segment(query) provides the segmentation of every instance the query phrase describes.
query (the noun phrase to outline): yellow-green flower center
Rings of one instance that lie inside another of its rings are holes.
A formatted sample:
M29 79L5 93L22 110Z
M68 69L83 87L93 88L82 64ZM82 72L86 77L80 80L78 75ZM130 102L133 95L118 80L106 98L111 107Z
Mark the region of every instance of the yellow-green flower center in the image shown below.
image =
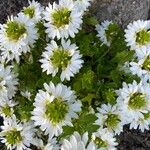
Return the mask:
M118 115L114 114L108 114L108 116L106 120L106 124L107 128L108 128L112 129L117 127L117 126L120 121L120 119Z
M63 121L64 120L66 115L68 112L69 107L67 103L64 101L63 100L61 97L57 97L59 98L55 98L51 103L49 101L48 103L47 101L45 114L46 116L54 125L58 123Z
M146 106L146 102L145 95L144 95L140 93L134 93L131 97L129 101L128 106L132 109L138 110L141 109Z
M144 118L145 120L150 119L150 112L142 114L144 115Z
M147 57L144 62L142 66L143 69L149 71L150 71L150 58L148 57Z
M142 30L136 33L136 42L140 45L144 45L148 43L150 43L150 32L145 30Z
M22 24L15 21L10 21L7 23L6 30L6 34L9 39L9 40L13 41L17 41L21 38L23 37L26 32L25 26Z
M33 18L35 13L35 8L33 7L25 7L23 10L24 14L30 16L28 17Z
M7 143L11 144L12 145L19 143L21 140L22 142L22 137L20 131L16 131L18 130L14 128L14 129L5 133L5 137L7 141Z
M54 67L64 70L68 65L70 62L71 58L70 54L67 50L61 49L56 49L58 50L54 50L53 53L53 54L50 58L51 61Z
M97 137L96 137L94 141L94 142L98 147L99 148L103 147L103 148L107 147L108 143L107 145L107 142L102 140L101 138Z
M11 109L8 105L4 105L6 106L2 107L2 113L6 115L4 116L11 116L12 114Z
M58 28L66 25L69 24L70 20L71 11L66 8L62 8L57 10L52 14L53 22L53 23L57 28L58 26Z

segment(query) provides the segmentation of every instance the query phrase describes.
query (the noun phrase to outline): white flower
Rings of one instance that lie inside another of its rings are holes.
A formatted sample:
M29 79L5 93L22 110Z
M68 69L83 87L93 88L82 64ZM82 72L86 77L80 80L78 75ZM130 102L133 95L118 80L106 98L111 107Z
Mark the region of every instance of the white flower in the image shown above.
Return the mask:
M70 140L64 139L61 147L61 150L85 150L86 146L88 142L88 133L87 132L82 135L84 136L81 136L78 132L74 132L74 134L70 136Z
M130 129L133 129L131 128L136 129L140 129L143 133L145 130L149 130L150 120L150 113L145 113L144 115L139 117L140 118L134 118L130 125Z
M1 93L6 92L7 92L9 98L11 98L15 95L17 88L16 86L18 85L18 79L16 78L17 76L14 72L13 74L12 67L12 66L3 67L5 66L2 64L0 64L0 96L1 94Z
M105 20L105 21L100 24L102 25L96 25L96 29L98 33L98 35L97 35L103 43L107 45L108 46L112 45L111 44L110 38L109 40L106 32L109 28L110 25L114 23L111 21Z
M71 91L71 89L64 85L60 83L55 86L51 81L49 85L45 83L44 86L46 92L41 90L38 91L40 92L36 94L34 105L35 107L32 113L32 121L33 119L36 126L40 126L40 127L43 132L44 130L46 135L49 134L49 138L53 137L54 135L57 136L61 134L62 132L62 126L67 125L72 126L71 119L74 118L78 118L77 112L81 111L81 103L80 101L76 101L76 97L74 91Z
M138 58L133 62L130 62L130 70L133 75L137 75L139 77L143 80L146 81L150 80L150 51L147 49L143 49L143 51L139 51L137 52L138 54L137 53Z
M87 148L87 150L114 150L118 149L115 147L119 144L115 141L117 140L115 139L113 134L106 129L101 129L96 132L92 134L92 140L89 144Z
M20 150L24 150L24 149L28 150L30 146L31 143L32 145L32 141L34 133L33 125L29 123L24 124L20 123L17 122L15 117L11 118L6 118L4 121L4 126L1 126L2 131L1 131L0 135L2 144L3 143L5 143L5 145L6 145L8 149L12 150L13 149Z
M134 80L132 84L129 84L123 83L123 88L116 91L119 97L118 96L117 103L118 105L120 110L122 111L122 116L124 116L124 120L123 118L124 124L126 124L131 123L136 120L140 118L143 118L144 114L143 116L144 113L148 113L150 109L150 86L147 84L142 84L142 82L138 84L137 84L136 80L135 82Z
M70 36L74 38L76 33L78 33L78 30L82 27L80 27L82 23L82 13L81 13L77 11L75 3L74 4L73 0L60 0L58 5L54 2L52 6L49 2L49 6L48 6L43 14L44 14L44 18L46 21L45 26L47 29L46 28L46 33L48 33L48 36L53 39L56 37L57 37L57 39L63 38L67 38Z
M85 12L91 4L91 2L94 0L76 0L75 2L76 8L77 6L78 11L84 14L84 10Z
M66 43L63 39L61 42L61 47L60 45L59 47L55 41L53 41L46 47L46 51L44 52L43 52L42 56L43 58L39 61L42 63L41 67L43 68L43 72L47 71L47 74L52 74L53 78L58 72L59 71L61 71L61 76L60 74L61 81L64 81L64 79L69 80L71 79L69 78L75 76L73 75L79 72L79 70L82 66L83 61L79 52L77 49L78 48L75 44L71 44L70 40L66 41Z
M26 16L22 14L24 13L19 13L17 17L13 17L9 18L6 24L2 25L1 24L0 37L0 45L2 49L1 55L7 62L11 60L16 59L17 62L19 62L19 57L23 51L25 53L30 50L30 46L32 47L35 41L38 37L37 30L35 27L35 24Z
M18 104L12 100L9 100L7 94L8 93L3 93L3 95L1 95L0 106L0 114L3 118L4 116L4 120L7 116L8 118L13 116L14 111L13 107Z
M117 134L121 134L119 133L123 131L122 118L120 111L118 110L117 105L111 106L110 104L106 105L104 103L101 107L101 108L96 109L98 110L98 113L96 115L98 118L95 123L101 127L99 128L103 127L102 128L106 127L110 132L114 131L116 135Z
M149 31L150 27L150 23L149 21L137 20L138 21L133 21L135 22L131 23L128 25L126 30L125 31L125 39L126 37L125 41L127 42L127 45L131 47L131 49L135 50L140 49L144 49L142 48L149 47L150 45L150 33Z
M24 7L23 9L23 13L26 15L36 23L40 21L42 18L42 16L41 16L43 12L44 9L43 8L41 5L41 4L34 0L30 1L29 2L29 6L28 7Z

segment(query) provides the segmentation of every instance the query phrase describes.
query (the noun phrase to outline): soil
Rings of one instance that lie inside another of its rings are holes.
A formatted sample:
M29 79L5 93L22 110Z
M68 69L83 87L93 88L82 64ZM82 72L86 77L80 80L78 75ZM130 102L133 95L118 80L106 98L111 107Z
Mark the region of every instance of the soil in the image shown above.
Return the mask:
M129 130L129 127L127 126L124 127L124 132L119 135L118 137L119 141L118 150L150 150L150 131L149 131L142 133L140 131L136 130ZM21 10L23 6L27 6L28 4L28 0L0 0L0 23L4 23L6 20L7 16L14 15L15 15ZM41 4L46 5L47 5L48 2L52 2L56 0L38 0ZM4 148L3 144L0 144L0 150L3 150ZM0 119L2 123L2 119L0 117ZM150 10L149 12L149 17L150 15Z

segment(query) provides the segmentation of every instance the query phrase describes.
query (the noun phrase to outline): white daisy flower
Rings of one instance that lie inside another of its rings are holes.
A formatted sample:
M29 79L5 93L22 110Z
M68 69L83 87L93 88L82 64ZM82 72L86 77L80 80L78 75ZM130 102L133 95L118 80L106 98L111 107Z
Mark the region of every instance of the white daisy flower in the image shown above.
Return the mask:
M107 34L108 30L109 30L109 26L113 24L113 22L111 21L105 20L105 21L100 24L102 25L97 24L99 25L96 25L96 30L98 33L98 35L97 35L100 39L105 45L110 46L111 44L111 39L109 34Z
M78 11L84 14L84 10L85 12L87 10L90 5L91 7L91 2L94 0L76 0L75 2L76 8L77 6Z
M61 150L85 150L86 148L87 143L88 145L88 139L89 141L88 137L88 133L87 132L82 135L84 136L81 136L78 132L74 132L74 134L70 136L70 137L69 141L68 139L64 139L61 147Z
M49 85L45 83L44 86L44 87L46 91L39 90L39 93L36 94L34 105L35 107L32 113L32 120L34 120L36 126L40 126L40 127L43 132L44 130L46 135L49 134L49 138L52 138L55 134L55 136L59 136L62 132L62 126L67 125L72 126L71 119L74 118L78 118L77 112L81 111L81 103L80 101L76 101L76 97L74 91L71 91L71 89L64 85L60 83L55 86L51 81Z
M25 53L30 50L30 46L34 46L33 45L35 41L38 37L37 30L35 27L35 24L26 16L22 14L24 13L19 13L17 17L10 16L12 17L8 19L6 24L1 25L0 34L0 45L2 49L1 55L7 62L11 60L16 59L17 62L19 62L19 57L23 51Z
M79 70L82 66L83 60L81 59L82 55L80 55L79 51L76 49L78 48L75 44L71 44L70 40L66 41L62 40L61 42L61 46L58 46L56 42L54 41L53 41L46 47L46 51L44 52L43 52L42 56L43 58L39 61L43 64L41 66L43 70L43 72L47 71L47 75L50 74L52 74L53 78L58 72L59 70L61 73L60 77L62 82L64 79L69 80L71 79L69 78L75 76L73 75L79 72Z
M121 134L119 133L123 131L123 127L122 122L121 123L122 118L121 114L117 107L117 105L111 106L113 105L108 104L108 105L103 104L101 107L101 108L96 109L98 110L98 113L96 115L98 118L95 123L101 127L99 128L103 127L102 128L106 127L110 132L114 131L115 134Z
M143 116L138 117L140 118L134 118L134 119L130 124L130 129L140 129L143 133L145 130L149 130L150 128L149 129L150 121L150 113L148 112L149 113L144 113Z
M137 53L138 58L133 62L130 62L130 67L129 67L131 72L133 75L137 75L139 77L143 80L147 81L150 80L150 51L147 49L144 50L144 48L142 53L142 51L138 51L138 55Z
M124 124L132 123L133 121L143 117L143 113L147 113L150 109L150 86L148 84L144 84L143 86L142 82L138 84L137 84L136 80L135 82L134 80L132 84L129 84L123 83L123 88L115 92L119 95L117 96L119 96L117 100L117 105L118 103L119 108L122 112L124 119L123 118Z
M29 2L29 6L28 7L24 7L22 12L26 15L36 23L40 21L42 18L42 16L41 16L43 12L44 9L43 8L41 5L41 4L34 0L30 1L27 2Z
M150 33L149 31L150 27L150 23L149 21L137 20L138 21L133 21L135 22L131 23L128 25L126 30L125 31L125 39L126 37L125 41L127 42L127 45L131 47L131 49L135 50L140 49L142 49L146 47L150 47Z
M4 121L4 126L1 126L2 131L1 131L0 135L2 144L3 143L5 143L5 145L6 145L8 149L12 150L13 149L20 150L24 150L24 149L28 150L30 146L31 143L32 145L32 141L34 133L33 125L28 123L29 124L22 124L17 122L15 117L11 118L6 118Z
M4 67L4 65L2 64L0 64L0 95L4 93L5 92L7 92L8 96L8 98L11 98L15 95L17 88L18 83L17 74L15 74L12 70L13 67L11 66Z
M113 134L106 129L101 129L96 132L92 134L92 140L89 144L87 150L117 150L116 146L119 144L115 141L117 140L115 139Z
M46 33L48 33L48 36L53 39L56 37L58 38L56 39L64 38L68 38L70 35L73 39L74 38L76 33L78 33L79 29L81 28L82 20L82 13L78 12L78 11L74 2L72 1L74 0L59 0L59 4L57 4L54 2L52 6L49 2L49 6L48 6L43 14L44 14L44 18L46 21L45 26L47 29L46 28Z
M1 95L0 106L0 115L5 118L8 117L8 118L13 116L14 111L13 107L17 105L17 103L12 100L9 100L7 94L8 93L3 93L3 95Z

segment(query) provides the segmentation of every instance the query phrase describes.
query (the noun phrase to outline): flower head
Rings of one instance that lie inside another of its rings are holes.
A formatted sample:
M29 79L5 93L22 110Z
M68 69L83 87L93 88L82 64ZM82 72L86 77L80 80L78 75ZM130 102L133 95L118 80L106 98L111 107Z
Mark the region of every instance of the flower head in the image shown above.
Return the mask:
M33 125L29 123L24 124L20 123L18 123L15 117L11 118L8 118L4 120L4 125L2 126L1 127L2 130L0 134L1 140L1 142L6 144L7 148L11 150L12 149L20 150L29 149L30 145L32 142L33 137L34 133Z
M45 134L49 134L49 137L57 136L61 134L62 132L62 126L67 125L72 126L71 119L74 118L78 118L77 112L81 111L81 103L78 101L76 101L76 96L75 96L73 91L72 91L66 86L60 83L55 86L51 81L49 85L45 83L44 86L46 92L41 90L39 90L39 93L37 93L34 104L35 107L32 113L32 120L34 120L36 126L40 126L41 130L46 132L45 133Z
M54 41L53 41L46 47L46 51L42 53L43 59L40 60L41 64L42 63L41 67L43 68L43 71L47 71L47 74L52 74L52 76L55 76L59 70L61 73L60 77L63 82L64 80L65 79L70 80L70 76L71 77L75 76L73 75L79 72L79 70L82 66L83 61L81 58L81 54L80 56L78 49L77 51L77 47L75 44L71 44L70 40L66 41L62 40L61 45L62 46L58 46L56 42Z
M106 127L110 132L113 131L116 133L114 134L121 134L119 133L123 131L123 126L121 121L122 119L122 118L121 114L118 108L117 109L117 105L112 106L109 104L107 105L103 104L99 109L98 107L98 111L97 116L98 118L95 123L101 127L99 128L104 128Z
M18 63L19 61L19 57L23 51L25 53L30 50L30 46L34 46L33 45L35 41L38 37L37 30L35 27L35 24L26 16L21 13L19 13L17 17L10 16L12 17L10 18L8 18L7 23L3 25L1 25L0 36L0 44L2 48L1 51L2 51L1 56L7 61L13 60L15 58Z
M112 21L105 20L107 21L102 22L102 24L100 25L96 25L96 29L98 33L98 35L97 35L103 43L107 45L108 46L112 45L111 44L111 35L110 37L111 32L109 30L110 26L114 24L113 23Z
M150 22L148 21L139 20L137 21L133 21L135 22L131 23L128 25L126 30L125 31L125 38L127 39L125 39L127 43L127 45L131 47L131 49L135 50L140 49L144 49L142 48L149 47L150 45L150 31L149 33L150 26Z
M47 32L49 37L53 39L56 37L58 38L56 39L64 38L68 38L69 36L74 37L75 37L75 34L79 32L78 31L80 28L82 21L82 13L78 12L76 8L75 3L72 1L74 0L60 0L58 5L54 1L53 5L49 4L49 5L46 9L44 13L44 19L46 20L45 27L47 28L46 31Z

